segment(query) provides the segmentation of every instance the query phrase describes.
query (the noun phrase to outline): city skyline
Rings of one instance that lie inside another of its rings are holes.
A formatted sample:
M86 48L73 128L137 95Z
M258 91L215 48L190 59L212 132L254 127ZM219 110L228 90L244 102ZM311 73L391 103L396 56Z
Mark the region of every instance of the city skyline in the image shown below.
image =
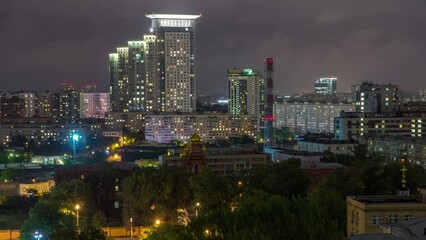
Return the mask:
M422 11L426 3L419 1L400 3L396 1L386 1L342 3L335 0L328 0L318 3L311 1L289 1L264 3L254 2L227 1L210 3L187 0L178 2L165 1L143 4L135 1L115 2L111 1L71 2L51 3L47 1L18 3L14 2L2 2L0 13L3 24L0 31L3 37L0 42L5 47L4 54L9 58L3 58L0 70L2 77L0 88L14 90L54 90L62 82L96 82L101 91L106 91L108 84L108 53L113 51L119 45L125 45L127 40L141 38L149 29L150 25L144 14L156 13L203 14L197 25L197 71L197 93L216 92L227 93L226 69L237 67L249 67L263 73L263 58L274 57L276 64L276 94L289 94L295 92L312 92L312 83L320 77L330 75L339 77L338 91L350 92L350 85L366 80L384 84L389 83L400 85L403 91L413 92L426 86L417 85L426 71L422 66L426 55L425 37L421 30L426 18ZM236 10L246 14L235 15Z

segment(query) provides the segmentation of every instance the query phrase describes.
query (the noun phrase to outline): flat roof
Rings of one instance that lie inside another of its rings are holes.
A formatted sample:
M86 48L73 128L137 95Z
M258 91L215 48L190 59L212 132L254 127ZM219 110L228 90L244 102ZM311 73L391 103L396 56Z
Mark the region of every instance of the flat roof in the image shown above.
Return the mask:
M200 15L202 14L196 15L192 15L174 14L156 14L152 13L154 14L148 14L144 15L148 18L153 19L177 19L190 20L194 20L202 16Z
M376 195L372 196L348 196L348 198L350 198L358 202L366 204L379 204L400 203L422 203L419 195L402 196L392 195Z

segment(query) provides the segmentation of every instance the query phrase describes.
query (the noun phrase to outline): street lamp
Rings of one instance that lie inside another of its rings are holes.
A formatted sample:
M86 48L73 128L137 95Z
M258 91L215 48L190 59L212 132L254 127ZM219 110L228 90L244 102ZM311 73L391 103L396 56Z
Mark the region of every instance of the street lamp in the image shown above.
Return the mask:
M76 142L78 141L79 137L79 135L75 134L74 134L72 138L73 140L73 163L75 166L76 162Z
M42 234L39 234L38 231L36 231L34 237L38 240L40 240L42 238Z
M75 207L76 211L76 225L78 229L79 226L79 212L80 206L78 203Z
M133 239L133 218L130 218L130 225L131 229L130 236L131 234L131 239Z
M155 222L155 223L158 227L161 223L161 220L159 219L158 218Z
M198 201L196 204L196 208L195 215L197 219L198 217L198 208L200 207L200 203Z

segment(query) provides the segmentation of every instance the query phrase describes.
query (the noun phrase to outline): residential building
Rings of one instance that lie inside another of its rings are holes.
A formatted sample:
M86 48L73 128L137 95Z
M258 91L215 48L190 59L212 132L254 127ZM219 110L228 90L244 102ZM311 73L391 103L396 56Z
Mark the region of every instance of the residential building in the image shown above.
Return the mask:
M131 111L144 111L146 106L145 101L145 80L144 57L144 41L128 41L127 46L123 47L118 47L116 53L111 53L109 56L110 63L109 67L110 77L110 89L112 110L124 112Z
M80 118L97 118L104 119L106 115L110 110L110 97L109 93L80 93Z
M363 82L356 93L356 112L360 112L381 113L399 111L402 103L402 92L397 85L380 85L372 83L367 82Z
M83 143L88 139L92 138L96 138L102 136L102 124L68 124L50 123L46 124L36 123L24 123L20 124L12 123L7 123L5 124L0 124L0 145L6 146L13 136L23 136L28 139L32 139L36 144L40 144L50 142L60 142L64 144L71 143L72 141L72 136L77 133L81 136Z
M20 96L12 95L14 96L6 97L2 97L1 100L1 116L2 118L7 117L25 117L25 100L19 97Z
M347 196L347 236L369 233L382 233L381 224L396 224L414 219L421 218L426 216L426 211L425 190L421 188L421 195L417 195L399 196L395 195L391 196Z
M330 77L321 78L314 83L314 86L315 94L326 95L332 95L336 93L337 85L337 78L335 77Z
M16 95L20 98L24 100L24 112L23 116L26 117L33 117L36 113L36 94L33 92L20 92Z
M377 153L385 157L386 160L399 160L402 158L410 162L423 165L426 165L426 137L417 138L413 138L408 136L386 135L382 134L382 135L360 137L360 143L368 145L369 152L373 153Z
M159 80L160 85L158 88L160 95L157 105L161 108L155 110L170 112L176 111L185 112L190 112L195 111L196 107L195 52L195 20L202 15L186 15L164 14L150 14L145 16L151 19L151 35L155 36L156 41L154 46L156 66L158 70L156 76Z
M264 80L259 73L251 69L239 69L235 68L233 69L228 69L227 71L229 90L228 112L234 115L255 115L258 120L258 126L263 125L264 111L265 102L264 93Z
M54 93L48 91L44 91L41 93L36 94L36 114L40 117L53 117L54 107L55 104L54 99Z
M253 115L238 115L211 113L188 113L184 114L172 113L170 114L165 113L161 114L151 114L145 116L145 137L147 141L152 141L162 143L168 143L174 140L184 141L184 142L188 141L194 132L196 131L203 140L207 142L213 142L220 139L227 139L233 137L240 137L244 135L255 137L257 132L257 117Z
M340 141L342 140L324 139L300 139L302 140L298 140L298 150L300 151L315 152L325 153L323 152L328 151L337 154L349 155L353 155L353 151L355 148L359 143L358 141L352 140L348 140Z
M121 131L125 129L131 132L135 132L144 131L145 127L145 113L139 112L111 112L106 115L105 122L105 129L113 131Z
M145 16L151 19L150 34L144 35L143 40L129 41L127 46L117 48L117 52L109 54L110 88L112 111L117 112L147 111L186 112L196 111L195 98L195 21L200 15L151 14L150 14Z
M281 103L276 102L274 105L275 127L277 128L288 127L289 129L297 134L302 134L310 132L320 133L321 132L334 132L334 118L338 116L342 111L346 112L355 110L355 105L350 103L319 102L294 102L284 101Z
M61 83L62 92L58 93L58 100L57 119L58 123L76 123L79 118L79 110L80 106L79 105L80 101L79 98L79 94L76 89L75 85L72 83Z
M367 136L385 134L399 136L406 136L416 138L421 138L426 130L426 112L403 112L373 113L347 112L341 112L339 117L334 118L334 128L335 138L339 140L358 139L362 136Z

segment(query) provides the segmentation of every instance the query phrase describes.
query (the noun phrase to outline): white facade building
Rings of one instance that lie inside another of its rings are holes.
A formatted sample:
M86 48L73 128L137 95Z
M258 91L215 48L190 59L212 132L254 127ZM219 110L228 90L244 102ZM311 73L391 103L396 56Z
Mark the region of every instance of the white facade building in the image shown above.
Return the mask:
M205 142L212 142L221 139L227 139L233 137L240 137L244 135L255 137L257 132L257 121L256 116L252 115L211 114L204 114L192 113L190 114L169 114L147 115L145 117L145 137L147 141L152 141L162 143L168 143L173 140L188 141L195 131Z
M274 105L275 127L279 128L283 127L287 127L296 134L300 134L310 132L318 133L325 132L333 132L334 128L334 117L338 117L341 111L350 112L355 110L355 105L347 103L333 103L329 102L323 103L315 102L317 103L302 102L284 102L282 103L275 103Z

